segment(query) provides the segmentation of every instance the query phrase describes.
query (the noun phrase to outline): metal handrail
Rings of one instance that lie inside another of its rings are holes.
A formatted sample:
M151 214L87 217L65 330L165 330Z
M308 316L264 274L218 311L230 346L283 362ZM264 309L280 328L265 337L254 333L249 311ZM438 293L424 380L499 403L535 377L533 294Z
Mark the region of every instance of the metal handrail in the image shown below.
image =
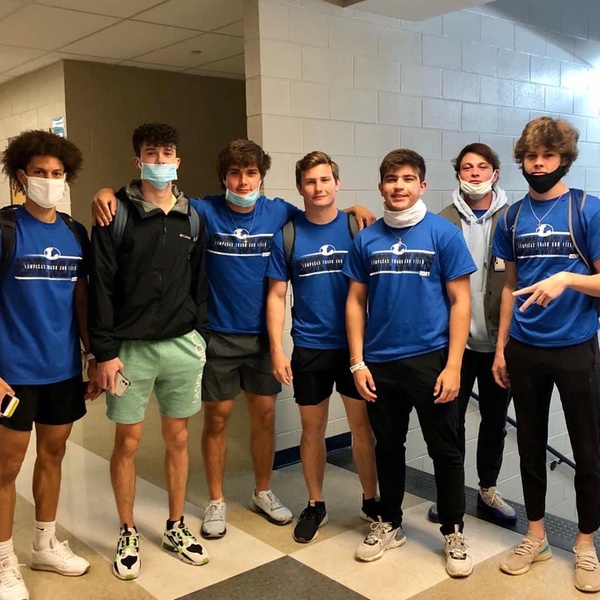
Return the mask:
M575 471L575 463L567 457L555 449L551 445L546 444L546 450L551 454L557 458L557 460L553 460L550 465L550 468L553 472L557 466L563 463L569 466ZM509 416L507 414L507 422L511 425L517 430L517 422ZM477 393L471 392L471 397L479 403L479 397Z

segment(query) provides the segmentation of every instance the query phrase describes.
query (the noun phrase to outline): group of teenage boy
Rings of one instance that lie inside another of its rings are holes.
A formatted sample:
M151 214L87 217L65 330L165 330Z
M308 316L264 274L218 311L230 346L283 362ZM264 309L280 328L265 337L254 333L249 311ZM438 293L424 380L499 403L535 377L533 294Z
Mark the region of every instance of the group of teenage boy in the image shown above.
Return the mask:
M514 401L528 533L519 545L502 558L500 570L517 576L551 555L544 528L548 415L553 386L558 388L576 463L575 484L579 531L575 544L575 585L580 591L600 592L600 573L592 536L600 524L600 431L596 297L600 297L600 200L565 185L562 180L577 157L578 132L567 122L543 116L527 124L514 150L530 190L511 207L498 183L501 161L488 145L472 142L453 161L457 182L452 204L439 215L428 212L422 197L427 187L425 161L409 149L392 150L380 163L381 220L359 206L341 212L335 203L341 180L337 164L324 152L312 151L296 163L296 186L304 201L304 211L281 199L269 199L259 192L271 160L259 145L247 140L232 141L218 154L217 173L225 194L191 200L176 187L179 135L172 126L150 122L135 129L132 140L137 177L120 190L101 189L92 205L96 220L90 244L85 228L55 208L82 165L81 153L72 142L44 131L27 131L10 142L2 157L3 169L15 189L25 192L25 205L0 210L0 396L17 396L21 402L12 416L0 416L0 600L29 599L12 542L17 479L35 422L37 451L33 480L36 520L30 567L77 577L89 571L89 563L55 537L62 457L74 422L86 414L85 402L106 392L107 417L116 424L110 473L121 528L112 570L120 579L136 579L141 569L140 539L134 519L135 457L142 435L145 411L152 392L158 401L164 445L168 514L161 546L190 565L206 565L209 554L186 525L183 517L188 471L188 419L204 406L202 447L209 497L200 533L207 540L226 535L226 503L223 489L228 427L236 396L243 392L250 414L250 447L255 479L250 506L278 526L292 522L292 513L272 491L275 401L282 384L292 385L302 424L300 449L308 502L292 530L296 542L310 543L329 519L323 493L329 401L335 385L346 410L363 497L360 515L372 525L354 556L368 563L406 542L402 527L406 469L405 446L410 414L415 407L439 491L427 516L441 526L448 575L465 578L473 572L473 560L464 537L465 412L476 380L481 418L477 446L478 506L500 520L515 523L517 514L498 492L509 400ZM289 281L293 285L292 357L285 354L283 342ZM82 357L90 382L82 381Z

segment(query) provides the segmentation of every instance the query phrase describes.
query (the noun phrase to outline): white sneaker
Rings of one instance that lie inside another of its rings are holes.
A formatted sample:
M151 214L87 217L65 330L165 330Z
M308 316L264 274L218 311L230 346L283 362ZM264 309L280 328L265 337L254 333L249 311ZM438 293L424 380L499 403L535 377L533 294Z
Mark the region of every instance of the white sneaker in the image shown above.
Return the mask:
M0 600L29 600L30 597L20 572L18 560L15 554L12 554L0 561Z
M52 571L65 576L81 576L88 572L90 568L89 562L85 559L73 553L69 546L69 541L59 542L55 538L47 549L37 550L32 546L31 561L31 569L36 570Z
M222 499L218 500L210 501L205 510L200 533L205 538L222 538L227 532L225 519L226 515L226 504Z
M257 494L253 491L251 508L257 512L265 516L271 522L278 525L284 525L291 522L293 518L292 512L280 501L278 497L273 494L271 490L262 491Z
M447 573L452 577L465 577L470 575L473 571L473 560L469 554L468 547L465 542L463 534L459 530L459 526L455 525L455 532L444 536L445 540L446 566Z
M370 562L381 558L386 550L392 549L403 545L406 541L406 536L404 535L401 527L393 528L391 522L375 522L370 525L371 530L364 540L358 547L355 553L355 558L365 562Z
M132 580L138 577L141 567L141 563L139 541L139 534L135 528L130 530L125 524L119 536L116 553L113 563L112 570L114 575L118 578L124 580Z
M172 529L165 530L162 543L162 548L168 551L175 553L184 562L191 565L206 565L209 561L209 555L200 543L196 539L183 522L183 516L178 524L177 522Z

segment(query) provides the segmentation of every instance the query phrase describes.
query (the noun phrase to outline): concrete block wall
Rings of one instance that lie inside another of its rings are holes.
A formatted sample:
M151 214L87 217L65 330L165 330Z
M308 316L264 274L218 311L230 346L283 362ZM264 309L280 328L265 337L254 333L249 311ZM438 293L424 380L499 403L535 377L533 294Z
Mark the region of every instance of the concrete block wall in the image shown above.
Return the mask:
M61 116L66 117L65 96L65 86L63 62L60 61L31 73L16 78L0 86L0 151L5 150L9 138L13 137L28 129L50 129L52 125L52 118ZM10 203L11 197L8 179L0 172L0 207ZM58 206L59 210L70 213L71 207L70 190ZM69 126L65 118L65 128Z
M480 141L491 145L503 160L500 181L511 201L522 197L526 184L512 158L513 143L529 120L544 113L570 120L580 131L580 158L568 176L567 183L597 194L600 189L600 28L596 0L578 0L576 9L560 0L500 0L415 23L377 16L317 0L246 0L245 33L248 133L271 153L274 163L264 185L267 193L301 204L293 183L293 165L306 151L325 149L340 164L342 190L338 196L341 207L358 202L381 215L381 200L377 191L377 166L386 151L404 145L422 153L428 165L428 190L423 198L433 212L450 203L455 181L450 161L467 142ZM298 444L300 421L289 390L283 392L278 406L278 450ZM572 504L572 473L562 465L550 475L549 507L568 513ZM509 430L501 487L509 498L521 498L515 435ZM431 470L416 419L412 419L407 451L411 465ZM473 456L479 416L475 404L468 413L467 484L477 486ZM570 452L560 405L554 400L551 411L551 443L564 452ZM347 430L342 408L334 402L327 435Z

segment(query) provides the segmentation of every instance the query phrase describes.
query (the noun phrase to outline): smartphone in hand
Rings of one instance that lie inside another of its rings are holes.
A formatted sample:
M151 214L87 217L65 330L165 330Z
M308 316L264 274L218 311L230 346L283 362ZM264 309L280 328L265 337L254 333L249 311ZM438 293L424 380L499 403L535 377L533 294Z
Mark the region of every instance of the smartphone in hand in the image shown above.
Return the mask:
M0 403L0 415L7 418L11 417L14 413L19 403L19 399L15 396L9 394L5 394Z
M121 398L125 394L131 384L131 382L118 370L115 376L115 395Z

